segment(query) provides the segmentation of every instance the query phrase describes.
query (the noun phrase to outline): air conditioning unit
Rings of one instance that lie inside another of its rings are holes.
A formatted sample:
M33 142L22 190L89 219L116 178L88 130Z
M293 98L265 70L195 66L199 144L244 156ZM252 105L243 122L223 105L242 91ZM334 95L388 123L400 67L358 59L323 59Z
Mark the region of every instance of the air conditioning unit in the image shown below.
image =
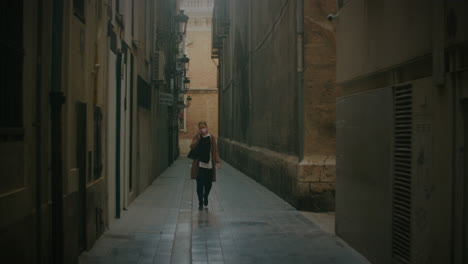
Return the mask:
M156 83L164 83L165 81L165 59L164 52L162 51L156 51L153 56L152 65L152 81Z

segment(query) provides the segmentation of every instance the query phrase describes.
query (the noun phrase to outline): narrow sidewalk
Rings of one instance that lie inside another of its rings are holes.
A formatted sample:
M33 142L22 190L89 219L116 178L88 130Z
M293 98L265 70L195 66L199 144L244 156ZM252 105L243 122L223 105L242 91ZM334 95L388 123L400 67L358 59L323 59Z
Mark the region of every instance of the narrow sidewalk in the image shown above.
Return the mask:
M95 264L110 263L256 263L312 263L323 264L332 263L359 264L370 263L330 232L325 231L277 196L224 162L222 169L218 171L218 181L214 183L210 196L208 208L199 212L196 191L196 182L189 177L190 160L182 158L153 182L151 186L131 204L121 219L117 220L95 245L91 251L81 255L81 263Z

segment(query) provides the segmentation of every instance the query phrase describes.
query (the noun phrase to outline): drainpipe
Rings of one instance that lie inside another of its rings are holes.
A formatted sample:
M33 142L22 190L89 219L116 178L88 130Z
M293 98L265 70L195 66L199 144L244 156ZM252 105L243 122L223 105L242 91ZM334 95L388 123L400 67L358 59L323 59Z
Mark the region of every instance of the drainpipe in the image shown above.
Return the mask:
M304 157L304 111L303 104L304 106L303 97L303 81L304 59L304 10L303 8L304 4L304 0L296 0L296 18L297 50L297 127L298 131L297 138L298 158L300 163Z
M120 211L121 205L120 201L121 197L121 180L120 182L121 176L121 166L120 162L121 154L120 156L121 146L121 77L122 73L121 69L122 65L122 50L119 49L117 55L117 59L115 71L116 71L116 132L116 145L115 160L116 164L115 185L116 198L115 205L116 211L115 217L120 219L121 213Z
M36 173L35 187L36 195L35 193L36 225L36 263L41 264L42 262L42 198L42 194L41 190L42 186L41 165L41 157L42 143L41 145L42 131L41 121L42 113L41 103L42 91L42 36L43 27L42 22L43 17L42 10L42 0L37 1L37 39L36 56L37 60L36 69L36 104L35 123L36 135L35 158L36 162L35 167Z
M249 1L249 134L248 139L249 147L252 147L252 133L253 127L252 129L253 124L252 119L253 121L252 113L253 109L252 104L252 75L253 71L252 66L252 61L253 57L252 54L252 1Z
M63 4L63 0L53 0L52 41L51 89L50 93L51 119L51 136L52 166L52 226L53 230L52 235L53 263L60 264L64 262L63 241L63 197L62 152L62 132L61 127L62 111L62 107L65 101L65 96L61 90L62 58Z

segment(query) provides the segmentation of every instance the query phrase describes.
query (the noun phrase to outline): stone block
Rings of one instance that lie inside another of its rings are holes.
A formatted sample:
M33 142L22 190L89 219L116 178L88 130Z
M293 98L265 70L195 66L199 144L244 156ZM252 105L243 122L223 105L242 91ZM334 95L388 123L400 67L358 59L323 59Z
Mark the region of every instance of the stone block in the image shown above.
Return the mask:
M336 182L336 160L335 156L326 156L316 155L307 157L299 165L299 172L298 179L299 181L318 182Z

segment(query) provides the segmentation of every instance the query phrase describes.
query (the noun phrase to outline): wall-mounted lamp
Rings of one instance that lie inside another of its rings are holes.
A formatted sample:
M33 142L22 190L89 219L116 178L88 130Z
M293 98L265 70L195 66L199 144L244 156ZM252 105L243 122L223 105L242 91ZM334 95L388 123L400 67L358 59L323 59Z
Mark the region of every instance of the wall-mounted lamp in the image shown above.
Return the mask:
M184 10L179 10L179 14L175 16L175 19L178 24L179 28L179 33L183 35L187 34L186 33L187 23L189 18L185 13L184 15Z
M179 92L183 94L187 94L189 90L190 86L190 79L187 77L182 77L181 87L179 88Z
M184 70L187 71L188 71L189 67L190 58L187 57L185 53L181 58L178 59L178 61L181 65L182 64Z
M187 77L186 76L183 82L184 86L184 88L183 86L185 93L189 91L188 90L190 89L190 82L191 82L189 78Z

